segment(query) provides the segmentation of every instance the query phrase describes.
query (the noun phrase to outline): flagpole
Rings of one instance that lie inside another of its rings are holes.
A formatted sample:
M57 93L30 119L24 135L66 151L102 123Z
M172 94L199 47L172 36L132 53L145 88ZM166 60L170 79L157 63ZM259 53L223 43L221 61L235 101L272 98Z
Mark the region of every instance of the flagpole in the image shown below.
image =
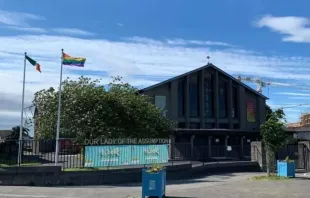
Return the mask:
M22 97L21 114L21 119L19 135L19 141L18 158L18 165L22 164L21 163L22 149L23 132L23 122L24 106L24 101L25 85L26 68L26 57L27 53L25 51L24 62L24 67L23 80Z
M63 48L61 51L61 63L60 76L59 93L58 109L57 122L56 140L56 144L55 159L55 165L59 164L58 163L59 146L59 141L60 125L61 108L61 103L62 83L63 64Z

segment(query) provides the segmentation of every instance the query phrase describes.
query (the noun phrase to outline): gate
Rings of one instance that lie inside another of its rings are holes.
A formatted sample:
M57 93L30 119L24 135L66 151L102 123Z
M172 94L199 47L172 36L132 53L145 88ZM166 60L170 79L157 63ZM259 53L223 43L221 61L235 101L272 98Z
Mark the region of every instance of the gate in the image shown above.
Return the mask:
M288 156L290 159L295 161L296 169L301 169L308 170L310 169L309 165L310 165L309 161L310 159L310 153L309 149L306 145L302 144L287 144L289 145L285 145L282 149L280 149L276 156L276 159L279 160L283 160Z
M310 157L310 153L309 148L305 145L303 145L303 155L304 153L303 157L304 165L305 168L303 169L308 170L310 169L309 163Z

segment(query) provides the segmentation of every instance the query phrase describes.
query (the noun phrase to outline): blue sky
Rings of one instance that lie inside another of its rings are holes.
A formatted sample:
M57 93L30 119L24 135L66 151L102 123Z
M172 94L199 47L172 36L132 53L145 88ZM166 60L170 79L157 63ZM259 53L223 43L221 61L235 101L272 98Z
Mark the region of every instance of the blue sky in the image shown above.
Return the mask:
M56 0L45 1L29 0L0 0L0 72L0 93L2 101L0 105L0 129L7 129L19 123L20 106L22 83L23 52L27 51L28 55L38 61L41 65L42 73L38 73L30 65L27 69L26 82L26 105L30 104L34 93L40 89L58 85L61 47L71 56L85 56L87 60L85 68L64 68L64 77L76 78L80 75L86 75L93 78L102 78L102 83L109 83L110 76L121 75L127 81L136 86L147 86L201 66L207 63L206 56L210 56L213 64L235 76L258 77L267 82L291 83L291 86L272 86L263 89L263 93L271 99L267 102L274 108L293 106L299 104L305 104L304 106L284 109L289 121L297 121L300 114L310 111L310 104L307 100L310 96L310 82L309 78L310 68L310 59L309 55L310 45L310 18L309 13L310 1L300 0L294 4L290 1L268 0L214 0L210 1L200 0L191 1L187 0L108 0L102 1L68 0L64 1ZM251 87L256 88L256 84L250 83Z

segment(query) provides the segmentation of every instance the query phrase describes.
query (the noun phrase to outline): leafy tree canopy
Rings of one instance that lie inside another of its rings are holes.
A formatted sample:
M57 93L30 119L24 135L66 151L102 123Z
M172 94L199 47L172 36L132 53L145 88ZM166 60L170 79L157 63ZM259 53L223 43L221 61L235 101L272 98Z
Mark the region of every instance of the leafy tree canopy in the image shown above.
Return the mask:
M278 109L274 111L272 111L269 107L270 111L267 111L267 115L269 115L265 117L268 118L266 122L265 123L261 125L260 129L263 141L267 147L268 146L273 152L276 152L283 147L283 146L286 142L287 136L285 132L285 124L286 120L285 118L285 114L282 109Z
M267 121L263 124L260 127L261 134L263 143L265 144L267 151L267 173L270 177L270 173L275 171L274 160L275 154L286 144L287 140L287 136L285 132L285 121L286 123L285 115L282 109L278 109L274 111L272 111L270 107L266 105L266 115Z
M19 140L20 132L20 126L16 126L12 128L12 133L8 136L5 138L8 140ZM29 135L29 129L25 127L23 127L23 135Z
M266 104L266 119L267 121L270 117L272 112L272 110L270 106Z
M285 120L285 114L283 110L284 109L279 108L281 109L276 109L274 112L269 105L266 105L266 120L270 120L269 119L272 115L273 112L277 115L278 119L279 117L281 121L282 119Z
M122 77L113 78L113 80L109 85L109 90L105 90L104 86L100 85L100 80L94 80L81 76L77 81L67 78L62 84L62 100L60 137L67 138L76 138L80 140L88 138L96 138L100 137L113 138L125 138L132 137L136 138L147 137L167 137L169 133L173 128L173 123L161 114L161 110L149 102L150 98L144 95L138 94L138 90L127 83L122 82ZM58 98L58 91L53 88L48 88L40 91L36 93L33 102L37 109L36 120L36 125L35 129L40 139L54 139L55 137L57 122Z

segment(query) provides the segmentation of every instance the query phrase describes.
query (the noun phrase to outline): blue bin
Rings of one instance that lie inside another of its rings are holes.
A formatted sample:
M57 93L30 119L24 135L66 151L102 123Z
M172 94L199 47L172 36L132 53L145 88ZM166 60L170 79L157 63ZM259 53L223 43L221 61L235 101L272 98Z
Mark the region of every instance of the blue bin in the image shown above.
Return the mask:
M166 185L166 169L164 168L160 171L155 173L153 172L150 173L146 171L149 169L142 169L142 198L144 198L147 196L153 196L161 198L165 197Z
M277 164L277 173L278 171L277 175L283 177L295 177L295 162L293 162L279 161L278 159Z

